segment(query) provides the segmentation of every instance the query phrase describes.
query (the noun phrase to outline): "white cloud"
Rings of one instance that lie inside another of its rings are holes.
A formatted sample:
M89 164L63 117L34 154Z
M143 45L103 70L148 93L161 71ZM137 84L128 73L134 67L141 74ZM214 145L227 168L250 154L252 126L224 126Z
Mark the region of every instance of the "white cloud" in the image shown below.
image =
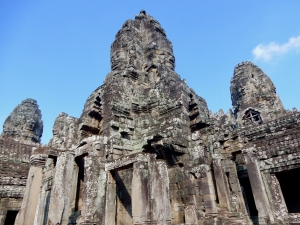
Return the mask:
M287 53L288 51L295 50L300 51L300 36L296 37L293 37L289 38L288 42L281 44L279 44L275 42L270 42L270 43L266 45L262 44L257 45L252 51L252 53L255 57L255 59L261 59L265 61L269 61L270 60L275 56L281 55Z

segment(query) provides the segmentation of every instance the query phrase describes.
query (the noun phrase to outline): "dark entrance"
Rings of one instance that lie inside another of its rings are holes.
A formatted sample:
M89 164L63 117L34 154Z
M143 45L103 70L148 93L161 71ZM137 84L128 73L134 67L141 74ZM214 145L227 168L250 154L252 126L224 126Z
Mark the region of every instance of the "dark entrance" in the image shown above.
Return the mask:
M240 183L243 194L244 199L247 209L249 216L253 217L257 217L258 216L258 212L256 207L251 186L250 181L248 176L244 176L241 178L239 178Z
M75 205L75 211L80 211L82 210L82 206L83 202L82 201L84 186L84 169L85 159L84 157L80 157L75 159L76 162L78 171L77 184L76 194Z
M296 168L298 169L294 169L276 173L275 174L280 184L283 196L289 213L299 213L300 211L300 191L299 193L300 187L299 176L300 172L300 168Z
M18 211L8 211L6 217L6 219L4 225L14 225L16 217L18 213Z
M113 177L115 181L116 185L116 198L117 196L116 203L116 225L129 225L133 224L132 215L132 209L131 188L132 184L133 168L126 168L128 169L121 170L114 172L113 173Z

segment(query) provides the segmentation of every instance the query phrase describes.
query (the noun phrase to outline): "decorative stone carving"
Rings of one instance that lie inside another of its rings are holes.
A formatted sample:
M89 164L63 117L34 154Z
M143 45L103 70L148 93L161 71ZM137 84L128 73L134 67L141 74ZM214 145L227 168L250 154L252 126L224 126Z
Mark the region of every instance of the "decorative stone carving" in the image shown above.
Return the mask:
M284 113L284 109L282 104L276 92L276 88L268 76L259 68L251 62L242 62L235 67L230 89L233 108L239 122L241 123L242 118L243 118L249 109L256 111L261 114L262 121L266 121L277 117Z
M41 117L42 116L37 104L37 101L33 99L27 99L17 106L4 122L2 136L4 137L8 137L21 142L30 144L35 143L39 143L42 135L43 129L43 123Z
M0 225L3 225L8 209L20 210L15 225L65 224L138 225L160 224L164 225L259 224L285 225L299 222L299 186L294 180L298 179L300 160L300 114L297 110L285 111L271 81L257 66L250 62L242 62L235 67L230 89L232 97L233 111L229 110L226 114L221 110L216 113L209 112L205 100L197 95L175 71L175 61L172 46L159 22L143 10L132 20L127 20L117 34L111 48L111 71L105 79L104 83L89 95L79 120L62 113L56 118L53 129L53 137L47 146L38 146L40 136L37 128L41 128L40 112L34 100L26 100L18 106L7 120L0 142Z
M73 117L69 116L65 113L60 113L58 117L56 119L54 123L53 130L53 138L50 140L49 145L52 148L65 150L69 149L78 142L77 138L78 132L78 119Z

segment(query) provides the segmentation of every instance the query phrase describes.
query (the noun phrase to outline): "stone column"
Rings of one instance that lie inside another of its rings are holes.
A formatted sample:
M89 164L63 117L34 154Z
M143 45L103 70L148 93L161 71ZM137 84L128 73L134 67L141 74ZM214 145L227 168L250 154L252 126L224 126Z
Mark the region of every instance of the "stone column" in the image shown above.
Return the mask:
M73 212L72 209L74 209L75 210L77 189L78 175L79 170L78 166L75 161L74 159L73 169L72 178L72 190L70 192L70 205L71 213Z
M244 218L247 223L251 224L252 222L250 218L248 213L243 195L243 193L237 174L236 165L234 161L227 159L223 161L229 171L229 182L231 189L232 192L231 197L231 211L234 212L242 213Z
M8 212L4 209L0 209L0 225L4 225L7 213Z
M103 218L104 210L105 206L104 201L106 190L105 191L106 183L106 174L105 169L100 157L96 157L86 156L84 166L84 181L85 185L84 192L83 210L84 212L83 216L84 224L90 224L92 225L96 223L99 224L103 224Z
M102 165L100 165L98 171L99 171L98 175L97 184L96 191L97 189L97 197L96 197L94 205L95 205L95 209L94 215L95 213L94 223L99 224L104 224L105 220L105 206L106 190L107 178L107 174L105 170L104 164Z
M46 223L48 216L48 211L50 202L51 188L52 181L54 172L55 172L54 163L54 159L52 158L48 158L46 162L46 165L43 172L43 176L42 185L40 190L38 202L34 221L34 225L46 224Z
M186 207L184 213L185 211L185 220L186 224L198 224L198 221L196 209L195 205L190 205Z
M259 220L262 222L259 224L264 224L263 220L268 219L271 223L274 222L274 218L272 213L271 210L265 187L263 181L261 173L259 168L258 159L256 156L256 149L252 147L253 148L246 149L242 151L245 157L246 165L251 186L256 206L256 207L258 211Z
M50 202L51 190L46 190L46 186L43 185L43 186L39 195L39 198L36 212L34 221L34 225L46 224L46 222L48 218L48 211Z
M213 166L216 183L217 190L219 202L220 206L229 210L230 210L230 202L229 198L230 192L229 188L228 179L225 173L223 161L222 163L222 156L218 154L214 154L213 157Z
M116 215L116 184L112 174L109 170L107 176L108 176L107 185L106 197L105 216L105 225L115 225Z
M216 199L215 192L211 170L209 166L205 164L203 164L199 166L199 171L196 172L200 173L200 194L202 195L205 209L206 214L216 214L217 212Z
M55 173L54 178L54 183L51 192L50 204L49 209L48 220L47 224L59 224L64 225L68 224L68 217L69 219L71 201L70 197L73 189L72 184L73 184L72 180L72 176L74 167L74 156L67 152L60 152L57 158Z
M265 184L267 188L267 193L270 200L270 204L272 204L272 208L274 213L275 220L276 219L284 223L288 223L288 212L284 198L281 189L279 182L275 174L274 173L264 172L266 173L262 173L262 176Z
M178 182L178 186L183 190L184 190L183 195L184 193L183 202L185 206L184 207L184 219L186 224L198 224L198 219L200 219L201 215L197 212L201 207L202 200L199 194L198 183L195 179L194 175L187 171L184 171L183 175L184 179L180 182ZM173 199L172 200L172 204L174 204ZM178 196L179 199L182 196ZM176 176L174 177L177 177L177 173Z
M146 162L136 162L133 166L132 190L132 206L133 224L135 225L139 225L150 224L151 222L150 214L149 187L149 176L148 163Z
M37 194L40 192L40 188L42 184L43 171L43 167L45 163L47 157L44 153L45 150L42 148L33 148L33 151L31 156L30 159L31 166L29 172L23 199L22 203L21 208L16 218L15 225L30 225L34 224L35 214L36 212L39 195Z
M170 225L171 223L171 212L170 208L169 189L169 183L168 172L167 167L165 161L161 160L155 160L151 162L150 178L151 186L151 198L152 224L155 225Z

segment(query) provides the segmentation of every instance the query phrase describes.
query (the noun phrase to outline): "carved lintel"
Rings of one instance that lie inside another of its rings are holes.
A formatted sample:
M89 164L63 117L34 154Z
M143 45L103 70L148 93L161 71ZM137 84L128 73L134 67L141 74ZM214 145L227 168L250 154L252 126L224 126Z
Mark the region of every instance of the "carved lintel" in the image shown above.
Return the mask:
M128 155L112 161L107 163L106 162L105 169L106 171L110 171L116 169L126 166L127 166L135 162L150 162L151 159L155 159L156 155L155 154L143 153L136 153L134 154Z

